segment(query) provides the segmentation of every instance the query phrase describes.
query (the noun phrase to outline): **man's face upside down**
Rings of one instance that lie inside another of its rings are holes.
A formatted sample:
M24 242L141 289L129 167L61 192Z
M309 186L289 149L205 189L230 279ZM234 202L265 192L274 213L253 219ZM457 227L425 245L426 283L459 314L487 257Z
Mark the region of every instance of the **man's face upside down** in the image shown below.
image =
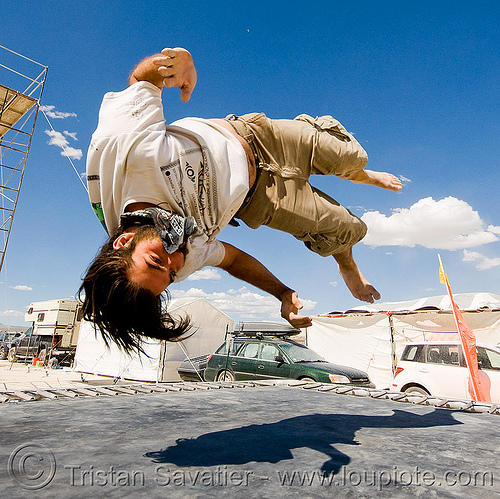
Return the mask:
M148 289L156 295L160 294L174 281L176 274L184 265L184 254L182 250L178 250L171 254L167 253L163 246L162 242L156 231L153 227L148 227L136 228L134 227L119 236L114 242L113 247L117 249L131 245L133 241L135 247L132 254L132 263L128 271L128 275L131 281L146 289Z

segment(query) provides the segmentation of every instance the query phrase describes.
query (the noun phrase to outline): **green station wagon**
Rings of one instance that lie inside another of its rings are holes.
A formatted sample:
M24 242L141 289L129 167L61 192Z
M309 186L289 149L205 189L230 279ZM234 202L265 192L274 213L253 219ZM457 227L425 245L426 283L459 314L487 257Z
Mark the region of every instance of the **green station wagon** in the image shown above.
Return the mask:
M332 383L374 388L368 376L365 372L350 367L329 363L318 354L309 348L287 338L259 335L261 336L244 337L238 336L233 341L228 355L226 343L222 344L208 359L204 375L205 381L222 381L259 380L275 378L300 379L325 383Z

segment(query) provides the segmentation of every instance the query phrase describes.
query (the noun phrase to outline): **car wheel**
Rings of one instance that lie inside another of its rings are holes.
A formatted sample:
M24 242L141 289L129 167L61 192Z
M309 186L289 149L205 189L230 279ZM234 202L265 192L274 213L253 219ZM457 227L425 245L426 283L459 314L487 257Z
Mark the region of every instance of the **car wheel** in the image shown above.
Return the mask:
M17 360L17 353L15 348L10 348L8 352L8 356L7 357L10 362L13 362Z
M218 374L217 379L217 381L235 381L235 379L234 374L229 371L222 371Z
M0 360L5 360L7 358L8 354L7 350L6 350L5 346L1 346L3 347L0 347Z
M429 396L430 394L428 391L421 387L417 386L410 386L412 387L408 387L405 391L406 394L417 394L425 396Z
M311 377L305 376L307 377L304 377L300 378L301 381L314 382L316 381Z

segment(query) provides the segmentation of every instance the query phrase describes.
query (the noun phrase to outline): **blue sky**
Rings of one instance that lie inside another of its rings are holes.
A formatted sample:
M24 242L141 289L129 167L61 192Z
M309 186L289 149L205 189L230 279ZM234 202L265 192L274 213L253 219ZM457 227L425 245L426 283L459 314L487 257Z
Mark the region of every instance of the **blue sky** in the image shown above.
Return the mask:
M29 302L75 296L82 274L106 235L88 204L87 194L60 146L65 141L79 173L84 174L86 152L104 92L124 89L129 71L144 57L165 47L183 46L192 52L199 80L189 103L181 103L178 88L163 92L167 123L185 116L215 117L261 111L274 118L292 118L301 113L336 116L357 138L369 153L369 169L393 172L404 180L403 191L395 193L334 178L315 178L312 182L368 222L370 234L353 249L360 269L382 294L382 301L396 301L446 293L439 281L437 252L441 253L453 292L500 292L499 135L499 6L494 2L430 1L262 2L193 1L188 3L164 1L51 2L19 2L4 0L0 44L50 67L42 100L57 135L49 136L46 119L39 115L4 266L0 275L0 323L20 325ZM254 255L298 293L311 315L360 306L342 282L332 258L324 259L309 252L292 237L264 228L255 230L227 227L219 237ZM279 303L273 298L218 271L210 270L173 288L172 296L204 296L235 319L278 319ZM6 55L0 49L0 64Z

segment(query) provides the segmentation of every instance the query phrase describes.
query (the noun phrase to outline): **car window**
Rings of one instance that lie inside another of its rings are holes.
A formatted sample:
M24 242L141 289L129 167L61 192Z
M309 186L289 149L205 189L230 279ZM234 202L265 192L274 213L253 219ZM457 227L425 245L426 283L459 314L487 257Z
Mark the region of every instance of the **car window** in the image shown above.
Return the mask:
M448 345L446 349L445 350L445 357L444 355L445 364L454 365L458 366L459 364L460 366L460 358L459 360L461 347L458 345Z
M479 365L481 369L492 370L500 370L500 353L496 352L492 350L481 347L477 347L477 352Z
M404 352L403 353L401 360L408 361L418 362L421 356L422 348L423 350L423 345L410 345L412 346L407 346Z
M238 355L247 358L258 358L259 343L248 343L239 351Z
M267 344L263 344L261 349L260 358L260 359L265 360L274 361L276 357L279 353L278 349L273 345Z
M233 343L230 350L229 355L235 355L238 350L241 346L241 342L233 342ZM226 343L224 343L218 348L219 349L215 352L220 355L227 355Z
M443 363L442 361L442 357L441 352L439 346L431 346L433 347L428 347L427 352L426 361L429 363Z
M459 353L461 348L460 345L428 345L427 348L426 360L428 363L439 364L453 365L458 366L460 365L460 357Z

